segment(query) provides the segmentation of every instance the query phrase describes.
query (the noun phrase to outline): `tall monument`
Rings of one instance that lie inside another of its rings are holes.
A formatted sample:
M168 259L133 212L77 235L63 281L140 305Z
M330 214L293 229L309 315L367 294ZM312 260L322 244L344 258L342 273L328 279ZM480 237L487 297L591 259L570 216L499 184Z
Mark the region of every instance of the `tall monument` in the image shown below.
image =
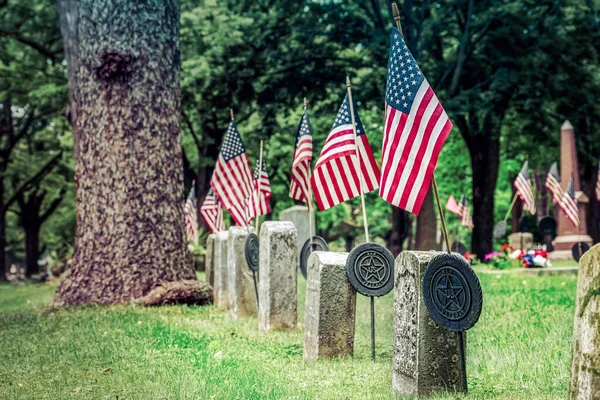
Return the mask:
M551 254L551 258L556 260L563 259L572 259L572 255L571 250L574 244L579 241L587 243L591 246L593 242L587 231L585 204L589 202L589 199L581 190L574 132L572 124L568 120L563 123L561 130L561 151L560 168L561 186L565 189L572 175L574 179L575 195L578 203L580 224L579 228L575 227L567 218L562 210L559 210L557 221L558 222L557 235L554 242L555 251Z

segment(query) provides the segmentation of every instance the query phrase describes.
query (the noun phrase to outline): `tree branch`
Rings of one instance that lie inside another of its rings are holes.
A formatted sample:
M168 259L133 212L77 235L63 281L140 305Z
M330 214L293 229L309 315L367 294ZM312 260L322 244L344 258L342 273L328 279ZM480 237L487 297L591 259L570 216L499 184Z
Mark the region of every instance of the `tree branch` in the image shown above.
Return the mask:
M54 213L59 205L62 201L64 197L65 191L64 186L60 191L58 197L53 201L49 207L40 217L40 222L43 223L48 217Z
M13 38L19 42L28 46L39 52L41 54L49 58L54 62L56 61L56 55L62 50L52 50L41 44L35 41L24 36L18 31L14 31L0 30L0 35L2 35Z

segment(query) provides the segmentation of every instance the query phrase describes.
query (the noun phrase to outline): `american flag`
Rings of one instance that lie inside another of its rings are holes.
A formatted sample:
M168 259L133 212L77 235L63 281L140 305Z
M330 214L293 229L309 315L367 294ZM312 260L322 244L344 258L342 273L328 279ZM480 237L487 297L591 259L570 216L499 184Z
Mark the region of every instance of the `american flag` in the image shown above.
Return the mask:
M561 202L559 204L568 219L572 222L575 227L578 227L580 222L579 217L578 205L575 196L574 180L572 176L566 190L563 195Z
M467 208L467 200L465 196L463 194L460 201L458 204L458 206L457 215L462 218L464 213L465 208Z
M528 160L523 165L522 169L514 182L514 186L519 196L523 202L523 206L525 210L530 212L533 216L536 212L535 202L534 200L528 167Z
M265 160L263 158L262 163L262 168L260 168L260 176L259 173L259 160L256 161L255 169L253 179L254 180L253 191L250 198L249 205L249 217L253 218L254 217L267 214L271 212L269 201L272 195L268 174L266 168Z
M214 233L225 230L221 204L211 188L208 192L200 208L200 214L204 219L206 223L210 230Z
M221 151L218 157L211 182L211 185L215 193L222 202L224 206L230 213L237 225L244 226L248 225L250 221L247 210L247 203L252 191L252 172L244 145L235 123L231 121L222 145Z
M309 188L310 182L310 164L312 160L312 129L307 111L305 111L297 130L296 141L291 173L291 181L289 193L290 197L297 200L306 202L310 206L311 201Z
M418 66L397 29L393 27L391 37L391 45L389 57L386 93L386 108L382 157L382 170L380 184L380 196L386 201L414 214L418 214L431 182L441 149L452 128L452 124L439 101Z
M465 204L462 213L461 221L461 225L467 228L468 229L473 229L474 226L469 206Z
M458 213L461 211L460 210L459 206L455 199L453 195L450 195L445 207L447 210L460 217L462 215Z
M596 196L597 200L600 200L600 163L599 161L598 174L597 179L595 193L596 191Z
M347 94L336 116L335 121L315 166L314 172L311 178L312 187L319 210L324 210L360 195L359 186L361 172L363 177L362 190L364 194L377 188L380 176L380 172L374 158L363 126L358 115L356 107L353 105L356 125L357 139L355 140L350 111L350 102ZM360 172L356 152L357 144L360 157Z
M562 189L560 183L560 177L556 161L551 166L549 171L547 177L545 184L545 187L551 192L553 201L555 204L559 204L561 200L563 194Z
M185 223L187 236L187 240L190 242L198 243L198 222L197 215L196 198L195 187L192 187L185 203L184 207Z

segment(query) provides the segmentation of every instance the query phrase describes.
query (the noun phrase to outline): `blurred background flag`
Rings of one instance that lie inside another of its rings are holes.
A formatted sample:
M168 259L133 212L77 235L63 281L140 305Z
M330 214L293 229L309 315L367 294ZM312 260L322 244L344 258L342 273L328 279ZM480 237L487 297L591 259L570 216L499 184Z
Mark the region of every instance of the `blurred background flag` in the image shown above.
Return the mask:
M519 196L523 202L523 206L526 211L533 215L536 213L536 210L528 168L528 161L525 161L521 170L514 182L514 186Z
M457 204L456 200L453 195L450 195L450 196L446 204L445 209L449 211L456 215L460 216L458 202Z
M196 245L198 242L198 221L197 217L196 196L195 186L193 182L191 189L184 206L185 224L188 242L194 242Z
M457 215L462 218L464 214L464 211L467 206L467 200L464 194L463 194L459 203L458 204L458 211Z
M248 225L250 221L247 210L247 203L252 191L252 172L244 144L234 121L231 120L227 132L223 141L222 148L217 160L211 181L211 185L215 193L229 212L237 225L244 226Z
M358 167L362 173L363 180L362 185L363 194L378 188L380 172L374 158L364 129L355 106L353 104L357 135L356 142L351 120L349 99L347 94L336 116L335 121L315 166L314 172L311 179L312 187L319 210L324 210L360 195L359 188L360 187ZM356 153L357 145L360 153L360 165L359 167Z
M407 47L397 28L392 28L386 91L386 107L382 156L382 171L380 183L380 196L386 201L414 214L418 214L426 194L429 188L441 149L452 128L452 124L444 110Z
M560 177L556 161L551 166L546 179L545 186L551 193L554 204L559 204L561 200L563 194L562 189L560 183Z
M559 204L565 215L572 223L576 227L578 227L580 222L577 201L575 197L574 180L572 176L569 183L560 203Z
M461 225L467 228L468 229L473 229L474 226L469 206L465 204L463 207L461 221Z
M310 164L312 160L312 130L307 110L305 111L297 130L295 149L292 163L290 188L289 195L293 199L306 202L310 207L310 192L309 188L310 182Z
M208 192L200 208L200 214L204 219L211 232L215 233L224 230L224 224L221 205L213 190L209 188Z
M253 191L249 203L249 217L252 218L261 215L267 214L271 212L269 201L272 195L269 179L264 158L263 157L262 164L259 175L259 160L256 161L255 169L253 179L254 180Z

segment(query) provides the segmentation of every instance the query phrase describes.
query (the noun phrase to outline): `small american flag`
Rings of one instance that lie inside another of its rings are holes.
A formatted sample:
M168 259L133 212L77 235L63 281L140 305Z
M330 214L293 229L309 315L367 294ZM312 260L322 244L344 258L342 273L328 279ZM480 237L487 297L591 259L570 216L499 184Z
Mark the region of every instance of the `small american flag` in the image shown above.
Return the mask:
M310 178L310 164L312 160L312 130L308 114L306 110L297 129L296 142L291 173L291 181L289 195L293 199L306 202L310 206L311 201L309 192Z
M217 161L211 181L211 185L215 193L229 212L237 225L246 226L251 222L247 212L247 203L252 191L252 172L244 145L235 123L231 121L222 145L221 151L218 157Z
M545 184L545 187L551 192L553 201L555 204L559 204L561 200L563 194L562 189L560 183L560 177L556 161L551 166L549 171L547 177Z
M393 27L391 35L391 45L389 57L386 93L386 107L382 156L382 170L380 184L380 196L386 201L414 214L418 214L431 182L441 149L452 128L452 124L439 101L418 66L397 29Z
M463 194L460 201L458 204L458 208L457 215L462 218L464 213L464 211L467 206L467 200L465 196Z
M535 201L534 200L528 167L528 160L523 165L522 169L514 182L514 186L519 196L523 202L523 206L526 211L533 215L536 213Z
M214 233L221 231L225 229L221 205L213 190L210 188L200 208L200 214L204 219L206 223L210 230Z
M459 215L460 208L453 195L450 195L445 207L447 210L460 217L461 215L460 213Z
M600 163L599 161L598 174L596 183L596 187L595 191L597 200L600 200Z
M196 198L195 187L192 187L185 203L184 208L185 222L187 237L188 242L198 243L198 222L197 215Z
M272 195L272 192L270 186L269 177L266 168L265 160L263 158L262 163L262 168L260 168L260 176L259 173L259 160L256 161L255 169L253 178L254 182L253 191L249 203L249 217L253 218L254 217L267 214L271 212L269 201Z
M461 221L461 225L465 227L470 230L471 228L472 230L474 226L469 206L465 204L462 213Z
M347 94L336 116L335 121L315 166L314 172L311 179L312 187L319 210L324 210L360 195L359 187L361 172L363 177L362 190L364 194L377 188L380 173L374 158L363 126L358 115L356 107L353 105L356 125L357 139L355 140L350 111L350 102ZM358 166L357 153L357 144L360 156L360 167Z
M579 217L578 205L575 197L574 180L572 176L569 183L560 203L558 203L568 219L572 222L575 227L578 227L580 222Z

